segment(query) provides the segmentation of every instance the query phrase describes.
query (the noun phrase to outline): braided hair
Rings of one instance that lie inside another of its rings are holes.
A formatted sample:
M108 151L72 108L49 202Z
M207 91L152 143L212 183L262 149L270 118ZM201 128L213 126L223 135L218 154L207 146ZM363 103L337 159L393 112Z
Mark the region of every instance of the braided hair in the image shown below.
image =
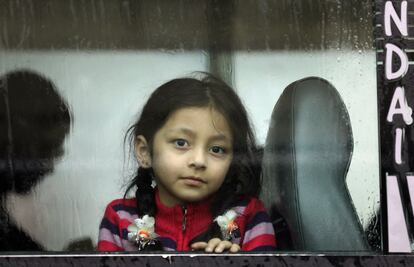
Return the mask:
M141 135L145 137L151 153L155 134L166 122L171 114L180 108L197 107L206 107L211 106L225 117L233 134L233 159L228 172L222 185L215 194L210 209L214 218L234 206L239 199L246 196L258 196L261 185L260 175L261 169L261 163L260 150L256 147L255 138L246 111L240 99L232 88L220 80L207 73L202 73L201 79L193 78L181 78L172 80L160 86L152 93L135 124L131 126L127 132L125 139L129 141L132 148L135 143L137 137ZM128 186L124 196L132 189L136 187L137 211L140 216L146 215L155 216L156 212L155 191L152 186L153 172L151 168L138 167L135 176ZM189 242L207 241L215 237L222 238L220 229L216 223L212 223L208 230Z

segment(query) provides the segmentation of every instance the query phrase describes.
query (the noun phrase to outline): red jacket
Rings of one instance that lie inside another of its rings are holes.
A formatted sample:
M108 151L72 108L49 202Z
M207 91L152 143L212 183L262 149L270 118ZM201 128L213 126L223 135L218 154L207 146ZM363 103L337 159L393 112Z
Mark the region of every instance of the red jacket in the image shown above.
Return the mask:
M156 194L157 213L155 219L155 230L165 250L170 251L186 251L190 250L190 241L205 231L211 224L213 220L209 207L209 202L190 203L184 208L178 205L173 207L168 207L162 204L157 193ZM264 251L275 250L275 237L273 227L265 210L262 203L258 200L254 198L248 198L241 200L233 209L239 214L235 220L239 229L236 234L232 242L241 245L241 250L248 251ZM127 228L138 216L136 212L136 198L132 199L118 199L111 202L107 207L100 228L98 246L98 251L132 251L137 250L136 246L128 240L128 232Z

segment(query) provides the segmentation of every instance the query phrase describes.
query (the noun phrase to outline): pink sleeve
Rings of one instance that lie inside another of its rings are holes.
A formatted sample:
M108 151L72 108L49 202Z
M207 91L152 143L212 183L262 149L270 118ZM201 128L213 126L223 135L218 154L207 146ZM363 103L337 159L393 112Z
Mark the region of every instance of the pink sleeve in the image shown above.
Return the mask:
M262 202L258 199L252 198L246 208L244 213L246 217L246 223L242 246L241 249L244 251L272 251L276 250L276 241L273 226L267 213Z

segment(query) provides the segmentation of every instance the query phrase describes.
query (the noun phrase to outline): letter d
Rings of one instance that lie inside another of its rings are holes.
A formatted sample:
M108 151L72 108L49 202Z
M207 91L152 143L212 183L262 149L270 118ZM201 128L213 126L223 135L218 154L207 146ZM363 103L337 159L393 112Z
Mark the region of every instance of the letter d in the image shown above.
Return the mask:
M402 77L407 73L408 69L408 58L406 54L400 48L393 44L388 43L385 45L386 51L386 55L385 70L386 78L389 80L393 80ZM401 63L400 67L397 71L393 72L392 68L392 64L393 54L395 54L399 56Z

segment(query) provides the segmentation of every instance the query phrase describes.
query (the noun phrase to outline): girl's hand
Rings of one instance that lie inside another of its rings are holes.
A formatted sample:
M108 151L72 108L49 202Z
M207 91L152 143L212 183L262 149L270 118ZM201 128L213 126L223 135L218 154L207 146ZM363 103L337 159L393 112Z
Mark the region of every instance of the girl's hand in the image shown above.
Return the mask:
M206 242L197 242L192 244L191 247L194 250L203 250L206 252L210 252L221 253L226 250L233 253L237 252L240 250L240 246L238 244L230 243L232 242L226 240L222 240L218 238L214 238Z

